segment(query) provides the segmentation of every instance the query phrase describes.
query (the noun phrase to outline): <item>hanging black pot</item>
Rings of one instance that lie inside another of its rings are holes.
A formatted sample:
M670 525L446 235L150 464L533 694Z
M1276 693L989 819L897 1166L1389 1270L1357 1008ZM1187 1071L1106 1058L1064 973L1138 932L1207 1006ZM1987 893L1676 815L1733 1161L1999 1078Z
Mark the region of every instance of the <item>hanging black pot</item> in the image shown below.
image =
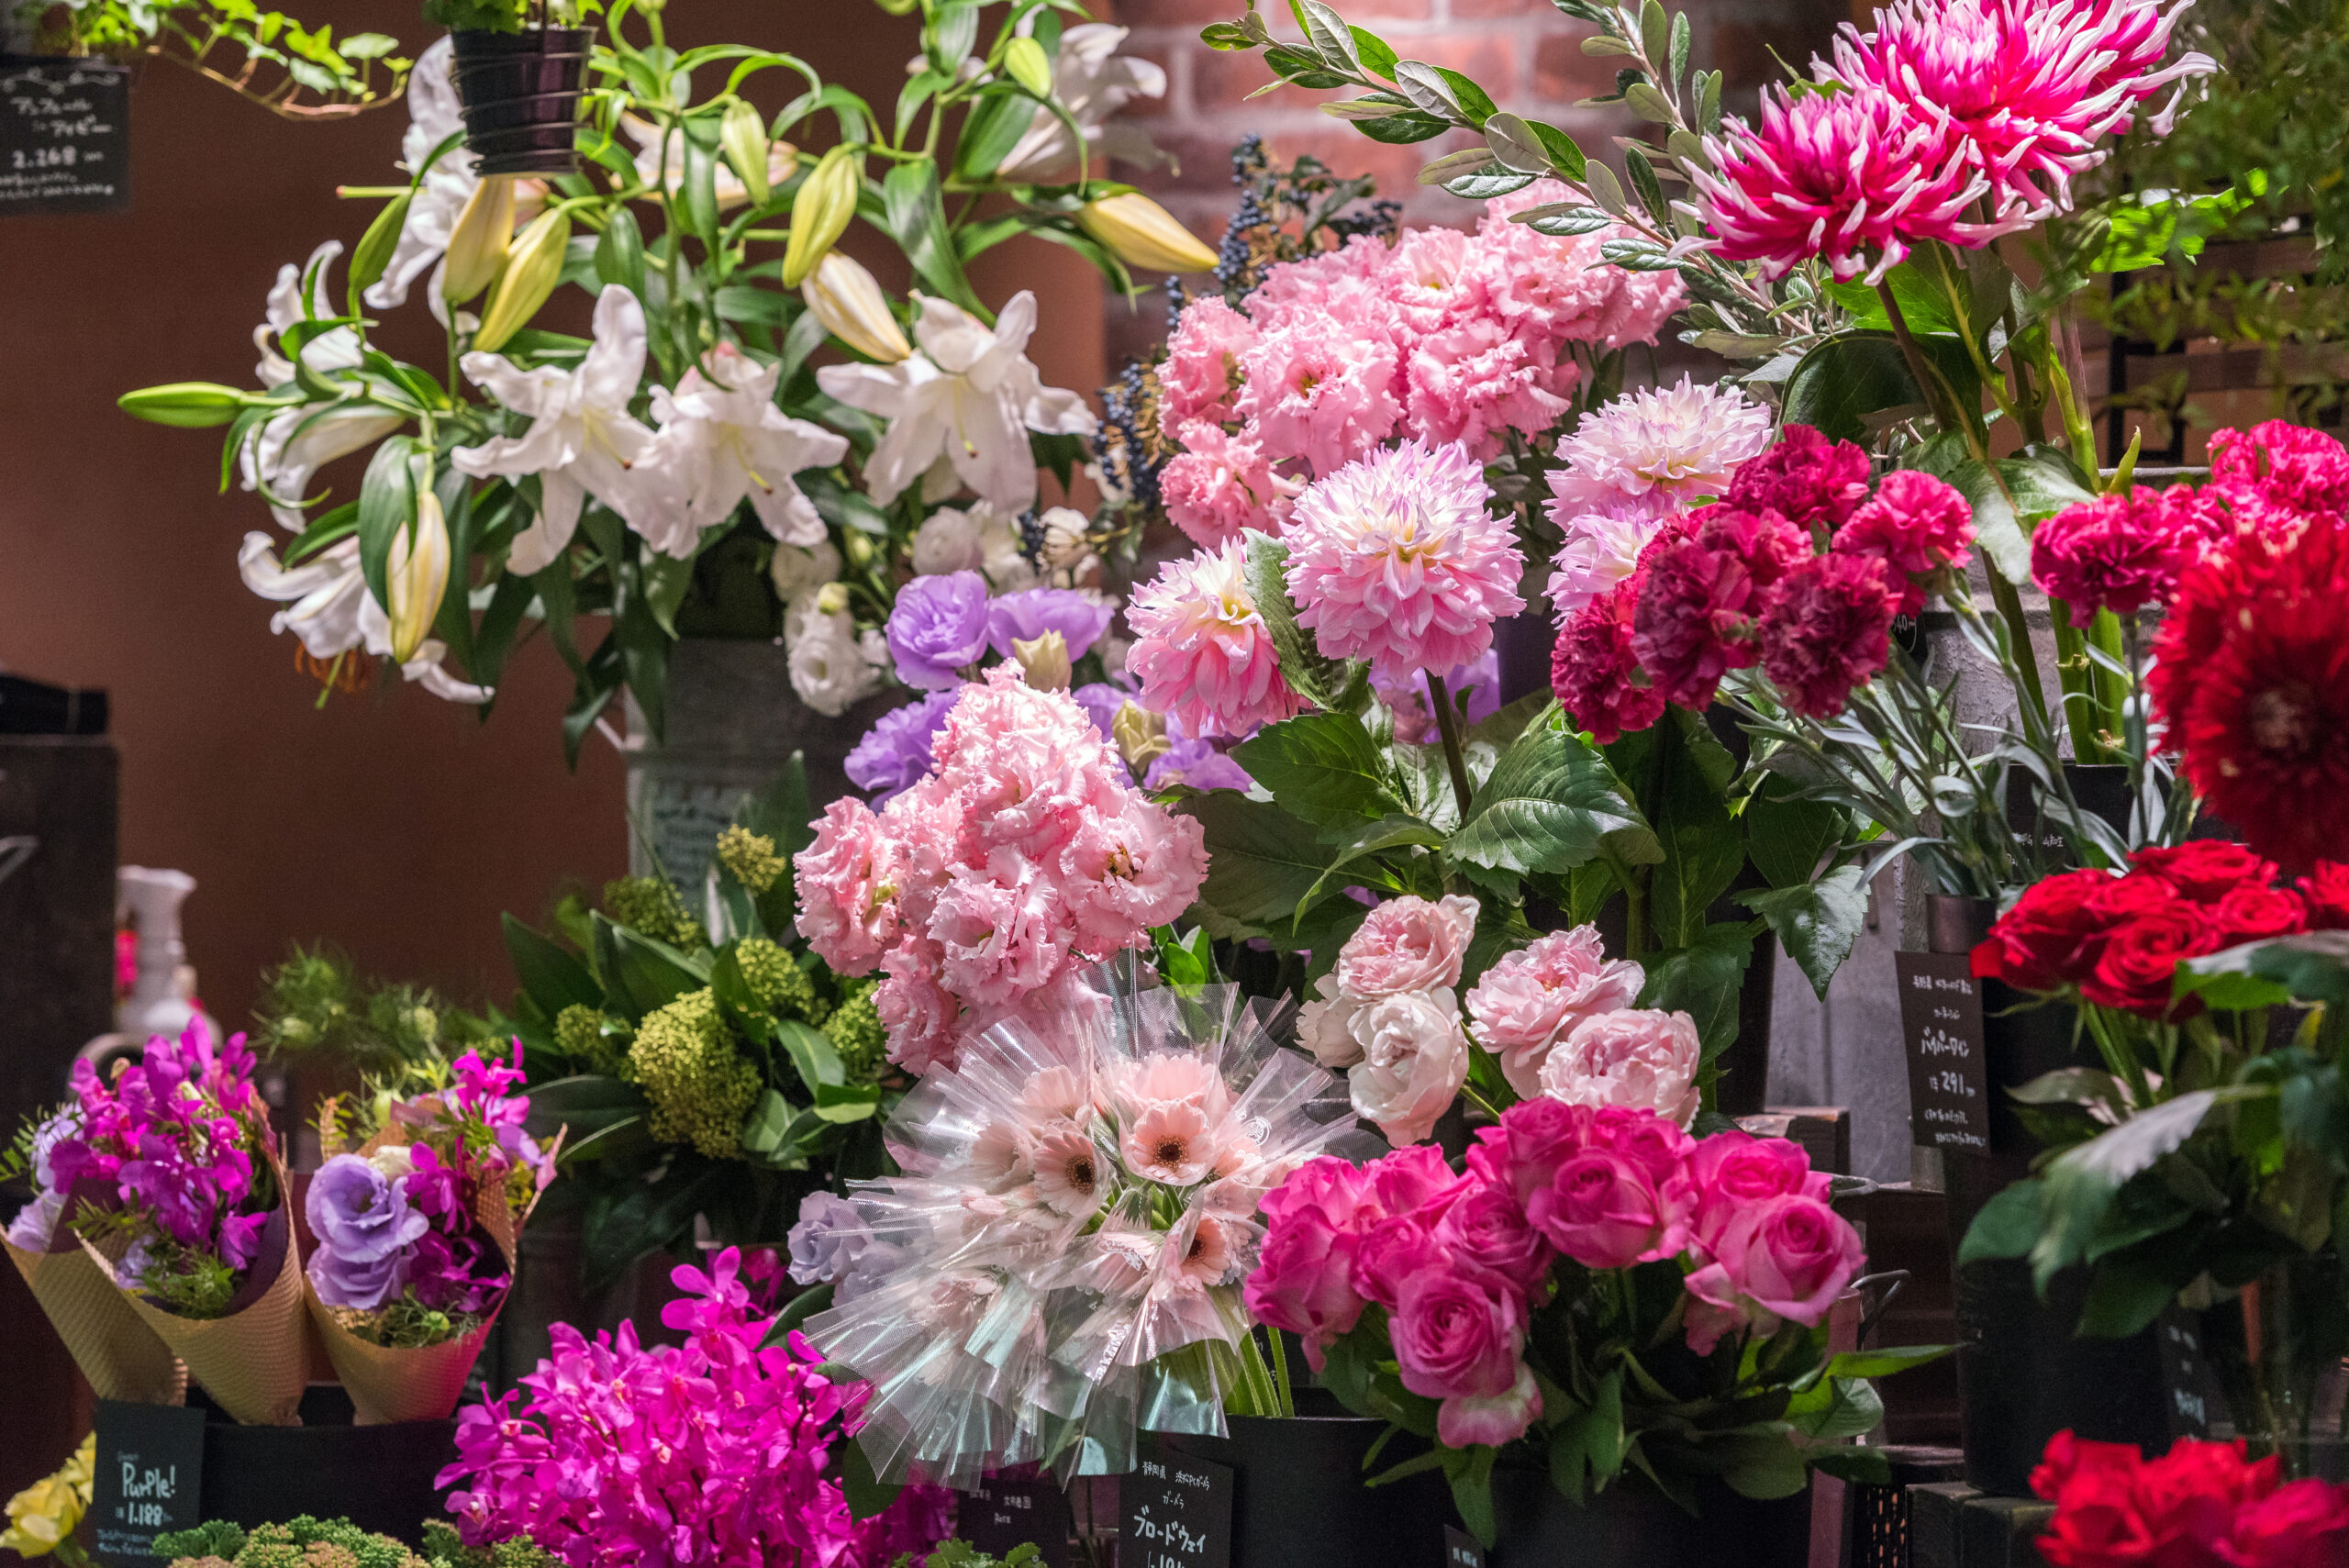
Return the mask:
M2058 1067L2096 1065L2092 1051L2076 1052L2073 1010L2065 1006L2028 1006L2031 998L1996 981L1982 981L1986 1064L1990 1090L1988 1150L1985 1152L1943 1151L1960 1351L1957 1357L1966 1483L1985 1494L2029 1496L2029 1477L2051 1437L2066 1428L2096 1440L2132 1442L2159 1453L2171 1437L2158 1350L2153 1328L2125 1339L2081 1337L2076 1331L2089 1277L2085 1268L2068 1269L2053 1279L2043 1302L2035 1291L2028 1259L1987 1260L1956 1269L1955 1254L1975 1218L1996 1194L2027 1174L2039 1145L2018 1117L2008 1091ZM1986 937L1996 910L1988 900L1932 895L1927 900L1930 951L1965 953Z
M1763 1501L1742 1496L1715 1477L1703 1477L1694 1485L1698 1512L1691 1514L1629 1473L1603 1492L1576 1505L1557 1492L1546 1471L1497 1469L1492 1478L1497 1542L1486 1558L1487 1568L1650 1568L1661 1564L1704 1564L1706 1568L1806 1568L1811 1550L1810 1491L1807 1487L1786 1498ZM1424 1561L1396 1556L1384 1562Z
M452 29L453 81L460 99L468 148L476 157L479 176L568 174L578 171L575 145L579 104L594 29L529 26L514 33L472 29Z

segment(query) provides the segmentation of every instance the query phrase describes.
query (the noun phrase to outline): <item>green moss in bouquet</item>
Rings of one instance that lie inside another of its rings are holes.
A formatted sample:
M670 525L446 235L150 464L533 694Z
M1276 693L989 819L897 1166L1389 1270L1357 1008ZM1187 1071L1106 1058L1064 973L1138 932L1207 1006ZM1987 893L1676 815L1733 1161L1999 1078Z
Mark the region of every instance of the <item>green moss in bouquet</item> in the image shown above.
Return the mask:
M173 1561L175 1568L426 1568L425 1561L395 1539L362 1530L345 1518L323 1521L305 1514L281 1524L262 1524L248 1531L228 1521L209 1521L192 1529L158 1535L154 1542L154 1555Z
M871 981L836 976L796 936L789 857L807 842L811 808L797 758L782 777L749 802L720 839L706 886L690 894L658 875L613 881L594 910L573 899L558 908L551 935L507 917L506 940L522 986L514 1006L515 1029L525 1045L535 1136L568 1125L563 1181L548 1200L579 1206L587 1284L597 1289L651 1251L681 1246L700 1217L723 1243L774 1242L786 1232L807 1192L887 1169L878 1129L907 1084L887 1063Z

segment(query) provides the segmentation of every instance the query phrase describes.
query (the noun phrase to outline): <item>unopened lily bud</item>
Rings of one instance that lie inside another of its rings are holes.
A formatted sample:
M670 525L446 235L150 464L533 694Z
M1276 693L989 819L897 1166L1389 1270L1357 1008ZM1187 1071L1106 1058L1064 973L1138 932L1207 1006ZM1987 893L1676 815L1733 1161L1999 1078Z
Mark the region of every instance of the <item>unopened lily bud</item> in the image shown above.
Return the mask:
M386 577L390 603L387 606L393 662L403 664L414 658L438 615L451 573L451 546L442 509L436 494L428 488L419 495L417 515L411 526L394 534Z
M1163 716L1150 711L1128 700L1112 718L1112 737L1128 765L1140 772L1171 749Z
M912 350L876 279L865 267L845 254L834 250L824 256L801 289L809 310L829 332L853 350L878 362L892 363L909 358Z
M1088 203L1076 216L1082 229L1131 267L1158 272L1183 272L1210 271L1218 265L1219 257L1160 205L1138 192L1130 192Z
M861 159L845 148L836 148L826 153L804 181L794 199L789 234L781 281L786 288L799 288L846 229L856 210L863 179Z
M1028 684L1035 690L1066 690L1071 685L1072 662L1064 636L1057 630L1049 630L1033 639L1012 639L1013 657L1022 669Z
M452 305L469 301L497 279L507 263L516 221L516 179L510 176L493 176L481 180L462 211L445 251L442 277L442 296Z
M1040 43L1031 37L1015 37L1006 47L1003 63L1007 74L1039 97L1049 97L1054 85L1052 61Z
M560 281L571 232L569 214L557 208L535 218L516 241L507 270L499 278L485 305L481 324L472 341L473 350L494 353L535 316Z
M1037 521L1035 530L1038 537L1036 554L1042 566L1065 571L1080 564L1091 551L1090 523L1084 514L1067 506L1049 507Z
M117 406L134 417L149 422L184 428L203 428L225 423L234 418L244 404L245 395L237 389L217 384L185 382L139 389L120 395Z
M772 194L769 180L769 141L766 124L755 106L739 99L728 107L721 118L720 143L728 160L742 182L753 206L763 206Z

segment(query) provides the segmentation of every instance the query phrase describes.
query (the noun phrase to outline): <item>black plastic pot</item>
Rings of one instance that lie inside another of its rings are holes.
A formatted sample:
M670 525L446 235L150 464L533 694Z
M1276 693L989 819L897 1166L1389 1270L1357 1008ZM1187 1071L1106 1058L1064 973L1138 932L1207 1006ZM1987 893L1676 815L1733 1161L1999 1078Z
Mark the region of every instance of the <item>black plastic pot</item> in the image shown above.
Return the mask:
M1705 1568L1806 1568L1810 1553L1810 1494L1808 1487L1786 1498L1762 1501L1741 1496L1714 1477L1695 1485L1698 1512L1693 1516L1628 1473L1606 1491L1578 1505L1559 1495L1545 1472L1497 1469L1492 1481L1498 1540L1486 1557L1487 1568L1628 1568L1703 1564ZM1422 1561L1397 1555L1378 1561Z
M461 103L468 149L476 155L479 176L576 173L575 140L579 105L593 32L592 28L532 28L511 33L469 29L452 30L453 80Z
M1229 1439L1165 1433L1156 1440L1171 1451L1232 1468L1235 1473L1230 1568L1358 1568L1375 1563L1436 1564L1443 1561L1443 1525L1452 1517L1449 1489L1439 1473L1426 1472L1378 1488L1364 1487L1363 1461L1387 1424L1382 1420L1341 1414L1333 1398L1319 1389L1297 1389L1299 1410L1314 1412L1287 1418L1230 1417ZM1424 1450L1399 1438L1381 1451L1376 1469L1383 1470Z
M207 1411L200 1494L202 1518L228 1520L248 1528L307 1514L320 1518L347 1518L361 1528L416 1544L424 1520L447 1517L433 1476L455 1458L455 1419L356 1427L349 1396L337 1385L312 1385L302 1400L300 1427L241 1426L216 1409ZM210 1403L193 1390L190 1404Z
M1997 981L1983 982L1985 1054L1991 1092L1989 1150L1981 1155L1945 1150L1943 1157L1959 1340L1958 1370L1966 1483L1991 1496L2029 1496L2029 1476L2054 1434L2067 1429L2094 1440L2132 1442L2157 1453L2171 1437L2158 1348L2152 1328L2127 1339L2083 1338L2075 1333L2088 1281L2087 1270L2069 1269L2052 1281L2044 1302L2035 1293L2027 1259L1981 1261L1957 1270L1954 1260L1975 1217L1997 1192L2026 1175L2039 1145L2021 1121L2006 1091L2061 1067L2096 1064L2092 1055L2075 1053L2073 1012L2064 1006L2027 1006L2030 998ZM1966 952L1987 934L1994 911L1988 901L1932 895L1928 899L1930 949L1943 952Z

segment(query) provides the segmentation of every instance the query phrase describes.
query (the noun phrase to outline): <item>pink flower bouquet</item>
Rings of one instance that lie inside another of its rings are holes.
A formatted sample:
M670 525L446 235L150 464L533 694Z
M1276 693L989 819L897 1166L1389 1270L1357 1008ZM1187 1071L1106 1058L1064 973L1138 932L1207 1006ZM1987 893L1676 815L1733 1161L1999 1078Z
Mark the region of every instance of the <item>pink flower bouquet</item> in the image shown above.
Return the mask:
M1749 1496L1781 1496L1805 1484L1802 1462L1855 1476L1882 1469L1881 1457L1837 1443L1873 1426L1881 1409L1869 1387L1827 1351L1826 1316L1864 1264L1859 1236L1829 1205L1829 1181L1793 1142L1729 1131L1697 1140L1655 1112L1531 1098L1482 1129L1458 1173L1431 1146L1404 1150L1361 1168L1327 1157L1305 1164L1263 1202L1270 1225L1243 1297L1257 1319L1299 1334L1324 1383L1353 1409L1382 1415L1437 1443L1464 1518L1490 1540L1493 1450L1542 1462L1570 1497L1635 1470L1676 1496L1696 1474L1719 1474ZM1870 1361L1901 1366L1939 1351L1872 1351Z

